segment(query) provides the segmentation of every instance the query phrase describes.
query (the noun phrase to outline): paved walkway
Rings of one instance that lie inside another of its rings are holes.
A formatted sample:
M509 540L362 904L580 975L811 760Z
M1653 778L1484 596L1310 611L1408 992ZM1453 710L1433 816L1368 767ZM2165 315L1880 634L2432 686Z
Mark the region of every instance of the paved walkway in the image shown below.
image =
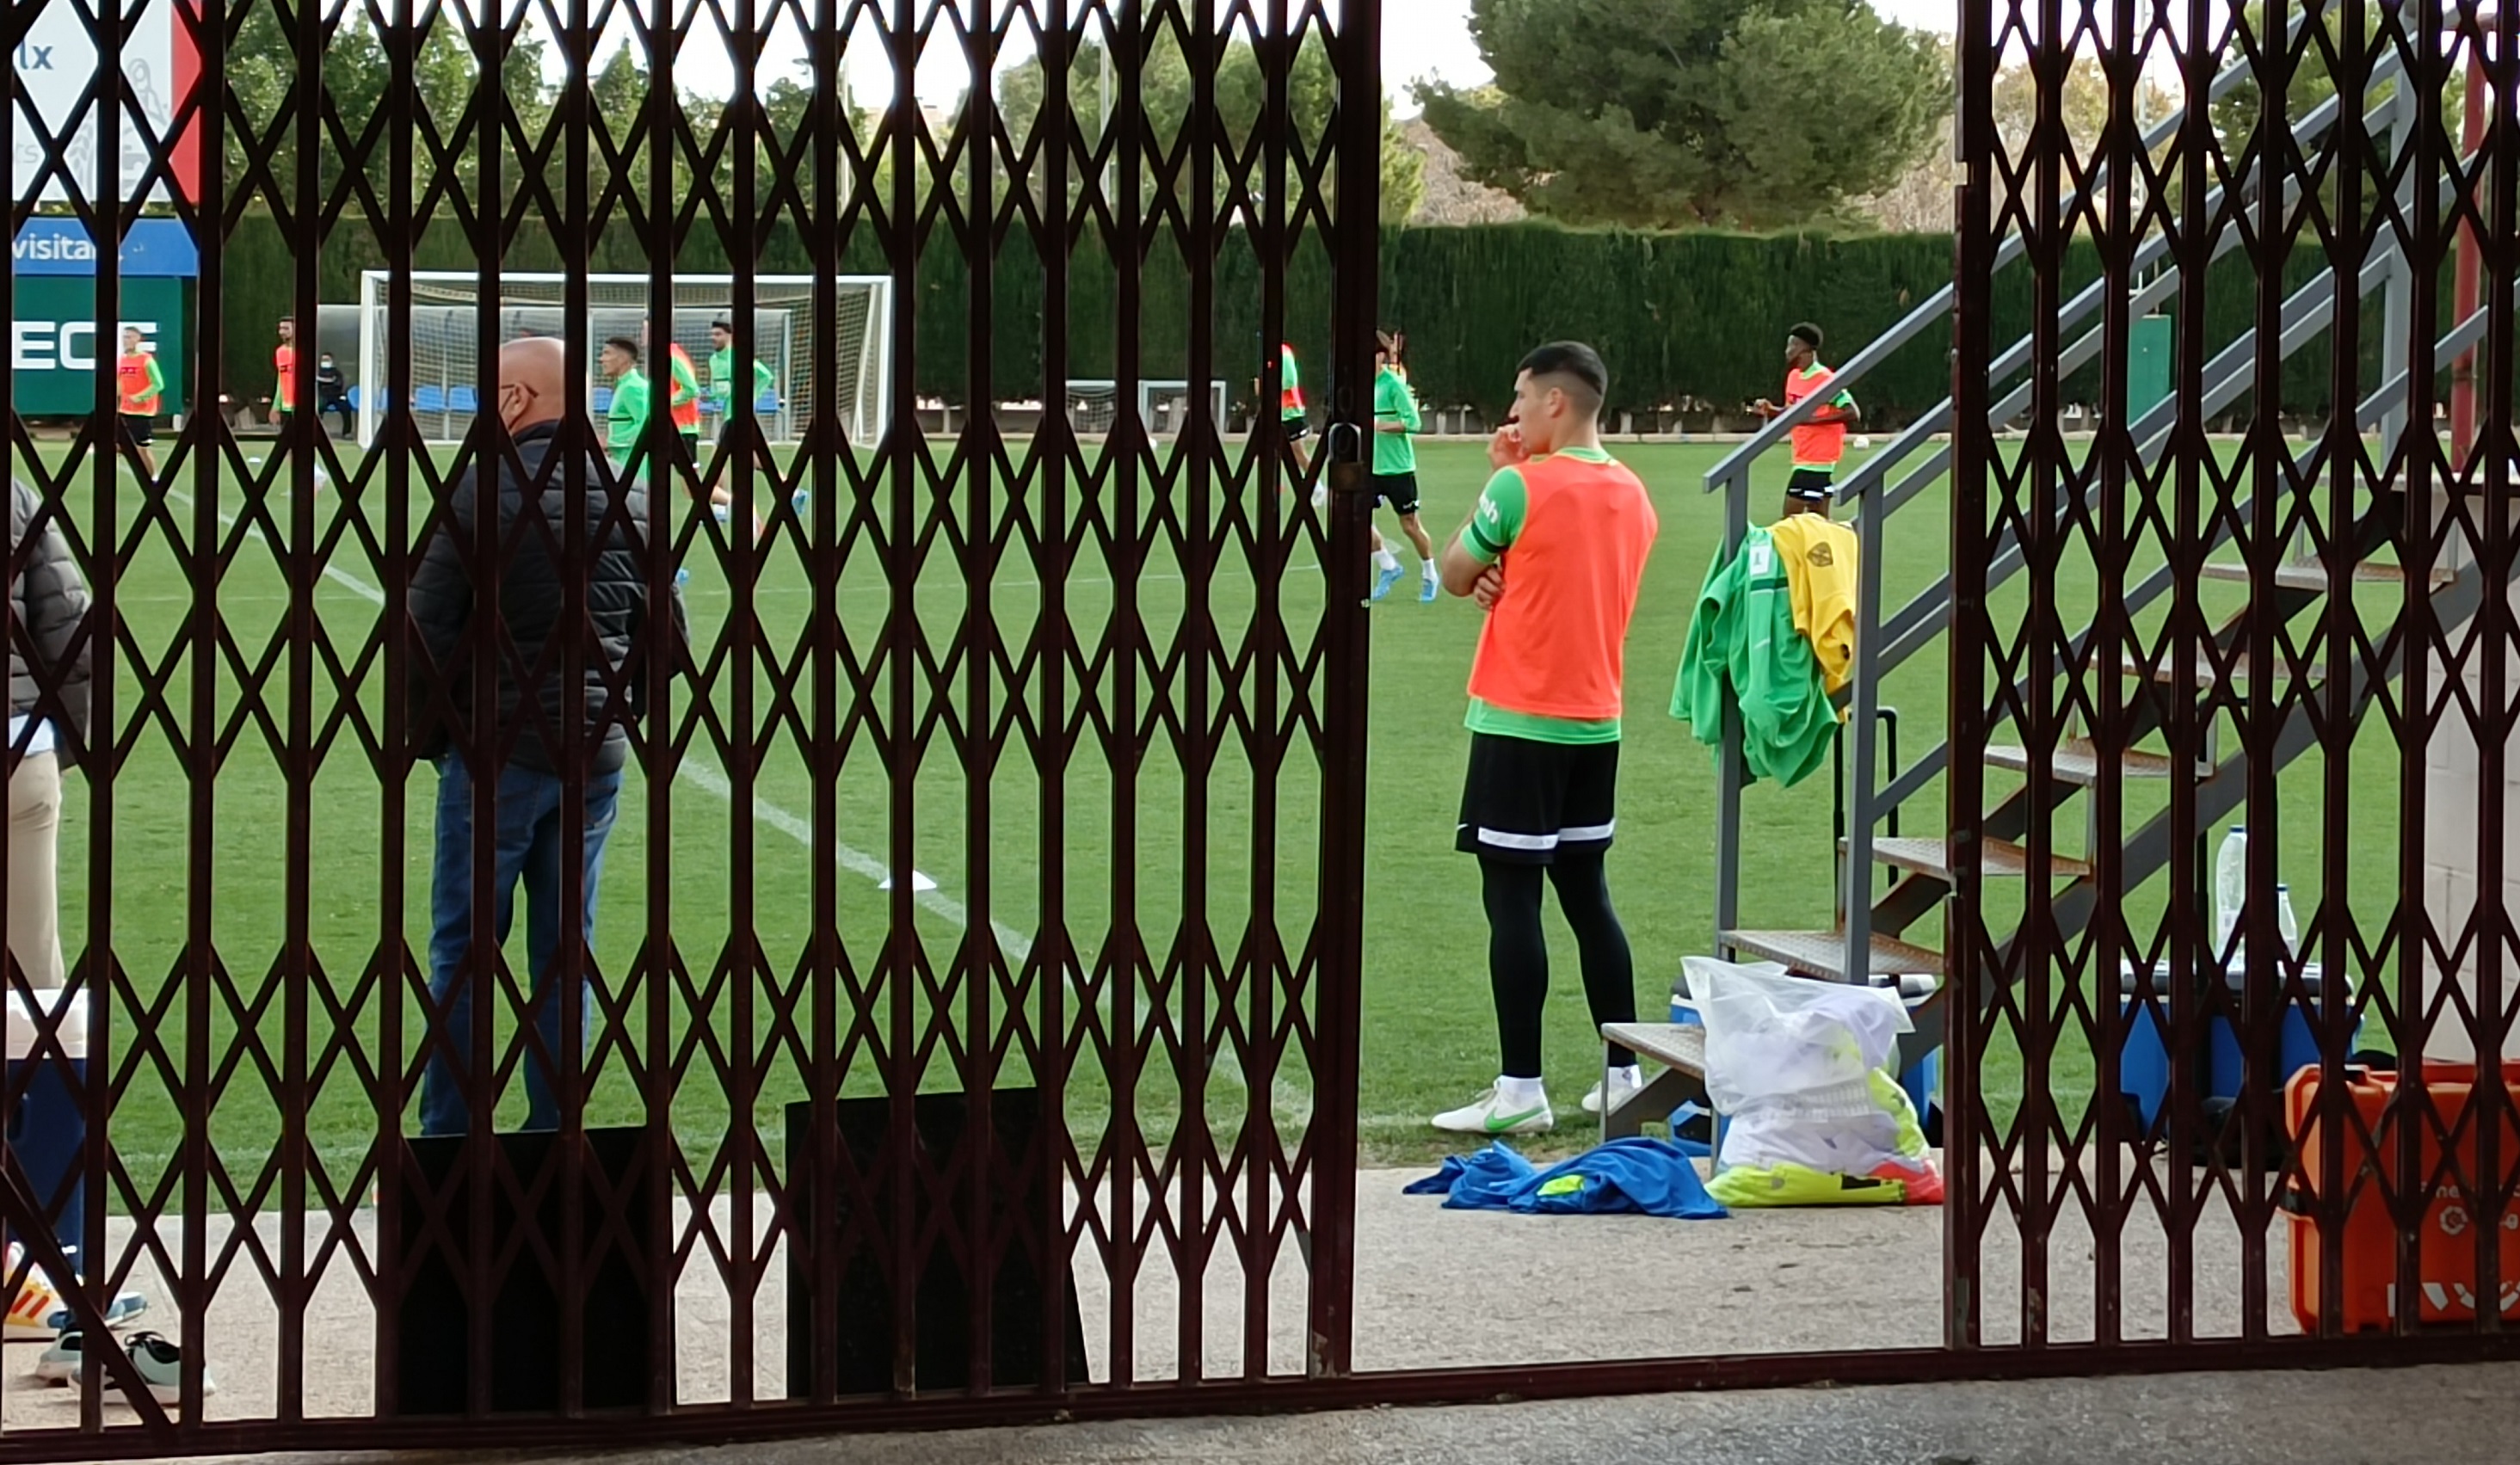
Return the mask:
M1739 1393L1238 1419L1076 1425L1002 1431L843 1438L706 1450L655 1450L578 1458L591 1465L2485 1465L2508 1460L2520 1395L2520 1365L2369 1372L2184 1375L2157 1378Z
M933 1435L623 1459L762 1462L847 1458L872 1462L1231 1460L1236 1465L1329 1465L1348 1460L1786 1460L1823 1465L1873 1460L2466 1460L2488 1414L2520 1431L2520 1371L2508 1369L1779 1394L1331 1415L1267 1421L1081 1426L960 1441ZM1538 1218L1454 1212L1400 1190L1416 1172L1368 1171L1359 1176L1355 1362L1366 1371L1778 1351L1931 1348L1941 1339L1942 1212L1864 1208L1744 1214L1709 1223L1614 1217ZM1209 1377L1239 1375L1255 1339L1276 1373L1301 1368L1306 1278L1291 1241L1264 1276L1247 1277L1223 1233L1206 1268L1198 1317L1185 1316L1172 1250L1157 1243L1138 1279L1132 1327L1115 1327L1115 1287L1090 1249L1074 1272L1092 1378L1178 1378L1188 1344ZM337 1243L309 1310L308 1412L358 1416L373 1408L375 1308L340 1248L373 1254L373 1212ZM230 1420L267 1415L277 1403L278 1317L253 1266L235 1265L200 1329L220 1391L207 1412ZM734 1392L722 1342L735 1324L723 1278L697 1253L677 1286L677 1398L695 1404ZM2229 1211L2209 1203L2195 1223L2194 1324L2201 1337L2238 1334L2243 1252ZM2090 1230L2066 1219L2050 1241L2041 1298L2054 1340L2090 1338L2098 1269ZM2169 1248L2157 1218L2132 1219L2120 1242L2126 1337L2160 1337L2168 1323ZM76 1420L74 1395L33 1384L33 1345L0 1354L7 1428L60 1427ZM775 1250L752 1319L755 1398L786 1396L785 1261ZM2017 1339L2025 1287L2012 1228L1999 1224L1987 1238L1985 1336L1991 1345ZM2270 1245L2270 1330L2288 1335L2279 1221ZM2108 1443L2126 1430L2159 1447L2130 1454ZM213 1257L236 1241L222 1226L203 1238ZM278 1221L256 1225L265 1252L277 1255ZM163 1299L157 1277L133 1279Z

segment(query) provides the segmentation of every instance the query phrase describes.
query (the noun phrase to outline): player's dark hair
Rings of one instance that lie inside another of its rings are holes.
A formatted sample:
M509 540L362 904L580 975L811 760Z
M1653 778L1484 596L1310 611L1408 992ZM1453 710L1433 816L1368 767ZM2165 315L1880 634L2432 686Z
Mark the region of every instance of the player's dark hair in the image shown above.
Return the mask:
M710 328L713 331L722 331L732 334L733 328L730 320L723 317L712 320Z
M1793 325L1788 333L1790 337L1801 341L1817 352L1823 348L1823 333L1816 324L1806 322Z
M1571 341L1560 341L1542 345L1529 352L1520 362L1518 370L1529 373L1536 378L1556 377L1570 379L1584 388L1591 398L1586 405L1597 410L1607 395L1607 370L1598 353L1587 344Z
M635 341L625 336L616 335L608 338L604 343L607 347L618 349L626 355L634 366L641 361L641 349Z

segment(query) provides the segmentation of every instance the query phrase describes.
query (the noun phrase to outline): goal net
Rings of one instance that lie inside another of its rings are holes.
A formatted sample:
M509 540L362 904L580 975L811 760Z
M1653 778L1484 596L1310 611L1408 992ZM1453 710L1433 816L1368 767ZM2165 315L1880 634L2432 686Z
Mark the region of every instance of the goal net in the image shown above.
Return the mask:
M832 283L828 320L818 320L812 276L756 276L750 336L737 329L730 407L746 395L769 441L788 443L803 436L820 380L828 377L847 440L856 446L876 442L891 411L891 363L885 347L891 321L891 281L885 277L837 277ZM393 272L370 269L361 279L359 361L351 380L361 447L372 446L389 411L399 406L411 412L422 438L434 441L461 441L478 412L495 409L494 394L479 388L482 278L461 272L413 272L404 277L411 287L408 380L387 383L392 325L387 315ZM570 277L558 274L506 274L493 279L497 341L583 332L590 370L588 406L600 421L610 404L610 385L597 366L603 342L615 335L638 341L652 302L652 281L645 275L586 276L583 317L571 321L566 297ZM715 438L720 392L709 378L713 322L733 319L734 276L674 276L670 339L689 353L702 388L702 435ZM660 412L667 398L665 330L657 330L643 363ZM769 368L771 387L760 392L753 361Z
M1149 437L1177 436L1187 429L1201 386L1186 380L1141 380L1133 385L1137 421ZM1117 427L1123 403L1117 381L1107 380L1070 380L1066 387L1066 412L1071 428L1080 434L1107 435ZM1222 432L1228 422L1228 400L1225 382L1217 380L1204 383L1215 427Z

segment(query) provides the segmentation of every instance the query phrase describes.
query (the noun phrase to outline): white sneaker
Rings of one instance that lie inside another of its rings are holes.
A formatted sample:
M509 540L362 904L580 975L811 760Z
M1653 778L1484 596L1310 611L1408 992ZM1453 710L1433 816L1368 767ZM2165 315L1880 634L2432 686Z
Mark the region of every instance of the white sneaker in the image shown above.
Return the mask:
M36 1379L48 1385L63 1385L75 1382L82 1372L84 1361L83 1335L77 1331L64 1331L38 1359L35 1372Z
M1500 1099L1500 1090L1493 1086L1471 1104L1436 1115L1431 1122L1436 1129L1450 1132L1490 1135L1511 1135L1546 1132L1553 1129L1553 1115L1544 1094L1533 1106L1509 1107Z
M1610 1100L1611 1105L1623 1102L1643 1088L1645 1084L1640 1065L1621 1069L1610 1069L1606 1080L1597 1082L1583 1098L1582 1105L1586 1113L1598 1114L1604 1111L1604 1082L1612 1085L1614 1090Z
M136 1371L156 1400L164 1405L175 1405L181 1402L180 1381L182 1354L179 1347L156 1332L142 1332L131 1337L126 1346ZM202 1395L205 1398L218 1393L215 1381L204 1371L202 1381Z

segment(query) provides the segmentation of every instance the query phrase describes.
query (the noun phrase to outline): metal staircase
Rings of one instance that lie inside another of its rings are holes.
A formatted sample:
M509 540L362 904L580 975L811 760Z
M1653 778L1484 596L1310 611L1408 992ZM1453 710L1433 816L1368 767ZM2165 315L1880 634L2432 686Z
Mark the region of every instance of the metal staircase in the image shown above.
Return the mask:
M1722 746L1716 875L1716 942L1725 954L1771 959L1822 979L1946 971L1945 953L1908 938L1941 908L1954 880L1944 838L1887 837L1880 831L1901 808L1931 790L1954 753L1946 739L1904 768L1881 769L1878 742L1884 679L1912 658L1937 649L1954 614L1950 573L1886 614L1881 589L1885 524L1950 469L1954 403L1948 397L1843 478L1836 503L1852 507L1863 553L1856 673L1846 689L1844 832L1839 851L1837 926L1826 930L1745 929L1738 920L1743 783L1738 718L1728 714ZM2058 807L2109 776L2132 780L2193 779L2195 818L2208 827L2243 803L2246 754L2210 755L2190 770L2158 753L2132 751L2108 769L2086 739L2039 760L2048 777L2028 780L1990 813L1979 863L1986 875L2052 882L2054 919L2068 935L2088 923L2102 895L2092 865L2056 855L2037 865L2021 840ZM2358 297L2381 297L2388 319L2380 386L2356 406L2358 429L2381 434L2384 454L2406 428L2410 266L2384 244L2354 283ZM2186 669L2130 655L2120 669L2140 687L2127 701L2127 746L2164 727L2173 701L2228 676L2238 682L2283 669L2251 667L2241 647L2246 612L2216 629L2211 659ZM1736 549L1751 522L1751 469L1828 395L1817 393L1769 424L1706 474L1706 492L1726 495L1727 552ZM2403 582L2401 568L2370 556L2391 543L2394 496L2383 494L2334 540L2355 583ZM2257 331L2248 331L2207 362L2198 413L2209 420L2250 391L2262 363ZM1956 290L1945 288L1837 370L1838 382L1858 389L1863 377L1952 315ZM2337 291L2325 270L2284 300L2272 360L2289 358L2325 331ZM2123 843L2120 898L2161 873L2173 857L2167 811ZM2331 583L2325 564L2300 564L2260 581L2285 622L2321 602ZM2158 268L2134 293L2132 314L2143 315L2176 296L2184 284L2158 230L2137 251L2135 272ZM2182 423L2177 393L2136 420L2132 436L2143 466L2157 463ZM2401 86L2362 119L2401 157L2416 127L2411 89ZM2482 576L2473 569L2431 577L2444 624L2456 624L2483 603ZM2486 315L2481 308L2434 343L2443 372L2484 339ZM2121 593L2128 623L2175 589L2168 563ZM2062 339L2102 309L2104 285L2096 282L2064 305L2054 326ZM2059 378L2099 356L2103 334L2096 323L2062 352ZM2293 126L2305 145L2335 126L2345 99L2332 97ZM1988 592L2022 572L2024 550L2007 536L1997 544ZM1975 749L1987 768L2029 774L2034 756L2018 745ZM1991 426L2012 423L2031 403L2026 380L1987 409ZM1993 381L2009 380L2033 360L2033 342L2025 337L1996 359ZM2342 669L2347 701L2358 719L2376 688L2361 667ZM2317 742L2298 717L2274 749L2278 768ZM2223 71L2199 105L2209 105L2250 79L2246 64ZM1919 1040L1930 1046L1944 1026L1939 1001L1919 1014ZM2184 124L2177 113L2143 136L2145 151L2156 150ZM2240 223L2226 218L2211 256L2226 254L2240 242ZM2252 582L2249 566L2207 564L2206 578ZM2026 249L2016 234L1999 254L1998 269L2020 260ZM1937 810L1911 813L1911 827L1945 828ZM2311 448L2299 471L2314 482L2324 447ZM2368 97L2399 68L2376 65ZM2288 179L2279 207L2298 207L2297 188ZM2223 189L2213 190L2205 213L2220 219ZM2091 641L2088 626L2069 649L2079 659ZM1885 891L1874 869L1894 871ZM2411 183L2397 201L2412 208ZM2223 527L2206 553L2228 541ZM2250 505L2227 520L2249 521Z

